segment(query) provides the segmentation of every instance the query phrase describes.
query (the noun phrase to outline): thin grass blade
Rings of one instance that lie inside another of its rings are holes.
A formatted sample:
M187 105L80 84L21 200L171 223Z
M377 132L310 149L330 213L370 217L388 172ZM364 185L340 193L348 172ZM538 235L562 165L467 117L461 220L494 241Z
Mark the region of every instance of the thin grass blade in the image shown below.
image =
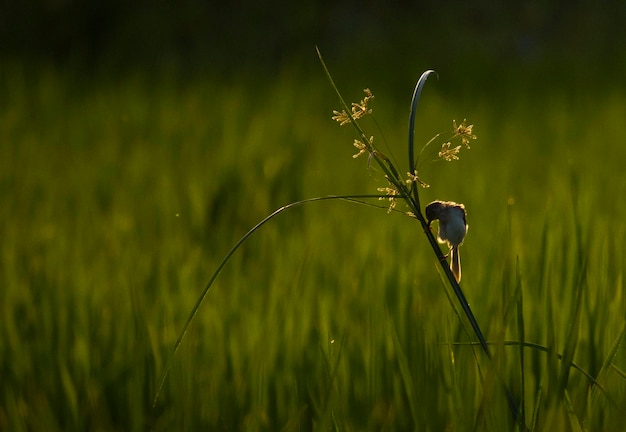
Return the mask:
M396 353L404 387L409 404L414 424L416 431L418 428L418 420L416 400L416 396L414 392L414 382L412 377L408 359L402 347L402 345L399 339L397 331L391 322L391 320L388 320L388 326L394 342L394 350Z
M570 370L570 364L572 364L579 337L581 316L583 291L586 281L586 275L587 261L585 257L582 265L576 286L576 298L570 321L570 325L563 353L563 359L560 370L558 386L557 390L558 394L562 394L566 389L568 382Z
M413 173L415 170L414 147L415 118L420 97L424 86L429 76L437 73L433 70L427 70L422 74L417 83L413 92L409 122L408 139L409 137L408 147L409 172Z
M609 368L612 364L613 359L614 359L621 344L626 334L626 320L622 327L615 340L611 349L605 359L596 377L596 383L594 383L591 393L591 398L594 399L597 389L602 387L596 384L601 378L601 377L607 373Z
M159 398L175 357L190 326L213 284L224 267L233 255L242 245L253 234L268 222L286 210L308 203L331 200L345 200L359 202L358 199L365 198L380 198L382 195L348 195L344 196L330 196L311 198L291 203L277 209L258 223L252 228L242 237L235 244L222 260L219 264L200 294L185 323L175 343L171 354L168 359L161 377L158 383L157 389L152 402L152 408L155 409Z
M517 326L519 345L520 382L521 384L521 399L519 404L521 421L525 424L525 405L524 401L525 397L525 359L524 354L525 332L523 305L523 297L522 282L519 264L519 257L517 257L516 264L516 276L517 306Z

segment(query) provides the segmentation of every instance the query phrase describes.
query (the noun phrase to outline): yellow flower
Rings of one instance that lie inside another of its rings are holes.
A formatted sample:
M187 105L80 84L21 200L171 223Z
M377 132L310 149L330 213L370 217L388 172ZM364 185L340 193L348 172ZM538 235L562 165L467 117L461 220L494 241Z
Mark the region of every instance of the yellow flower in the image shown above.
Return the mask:
M340 123L340 127L348 123L350 123L350 118L347 113L343 109L341 112L334 110L333 109L333 114L334 114L331 118L336 121Z
M414 173L407 172L408 179L406 181L407 184L416 183L418 183L421 187L425 188L429 188L431 186L430 185L426 183L419 178L417 170L414 170Z
M460 136L462 144L466 146L466 148L470 149L469 142L470 139L476 139L477 137L472 133L473 125L466 125L466 119L459 125L457 125L455 120L453 120L453 127L455 136Z
M366 96L358 103L352 103L351 110L351 114L353 119L355 120L359 119L368 114L372 114L372 109L368 105L370 100L374 98L374 96L369 89L364 89ZM342 126L351 122L349 114L344 110L341 111L333 110L333 114L334 114L331 118L336 121Z
M441 151L438 154L439 157L447 161L458 160L460 158L456 155L459 153L461 146L458 146L454 148L450 148L451 144L450 142L447 142L442 145Z
M359 150L358 153L353 155L354 156L351 157L356 158L363 154L368 152L366 144L359 140L355 139L353 145Z
M362 117L365 115L372 113L372 109L368 107L369 101L374 98L374 97L370 90L367 88L363 90L366 95L359 103L352 103L352 113L354 120Z
M379 197L379 201L380 200L388 199L390 203L389 205L388 212L389 213L395 208L396 204L396 198L399 193L397 189L394 187L382 187L376 189L380 192L385 192L387 196L383 197Z

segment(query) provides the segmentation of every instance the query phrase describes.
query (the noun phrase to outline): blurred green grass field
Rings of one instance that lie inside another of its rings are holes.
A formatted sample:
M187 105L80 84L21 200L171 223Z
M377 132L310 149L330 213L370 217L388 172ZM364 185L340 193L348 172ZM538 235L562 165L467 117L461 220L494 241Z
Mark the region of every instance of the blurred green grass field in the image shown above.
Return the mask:
M380 209L339 201L318 202L289 210L263 227L234 255L210 291L177 354L155 410L151 406L158 381L185 320L214 269L233 244L258 221L283 204L315 196L375 193L386 181L361 158L353 160L352 131L329 120L339 103L325 77L305 78L287 73L268 83L222 83L195 79L188 82L132 75L123 80L77 82L68 74L50 69L28 73L17 65L3 69L0 108L0 299L0 430L389 430L509 430L515 427L497 377L501 377L523 404L526 424L537 430L620 430L626 398L626 351L619 346L626 316L624 285L626 118L626 100L622 92L535 91L529 86L497 96L444 92L446 76L428 82L418 112L416 142L421 143L466 117L478 137L456 162L425 164L419 174L431 187L420 192L423 203L439 198L465 203L470 231L461 250L464 291L488 339L494 342L495 361L489 363L477 348L451 343L472 341L448 300L433 256L416 220ZM387 144L399 167L404 169L411 82L403 98L384 93L385 83L337 82L347 100L358 101L365 85L375 93L374 115L381 130L368 118L363 124L381 150ZM555 355L575 346L573 361L598 381L603 391L577 370L565 366ZM526 340L554 351L526 347L522 364L519 347L502 345L504 340L519 340L522 324ZM575 320L576 294L581 291L579 320Z

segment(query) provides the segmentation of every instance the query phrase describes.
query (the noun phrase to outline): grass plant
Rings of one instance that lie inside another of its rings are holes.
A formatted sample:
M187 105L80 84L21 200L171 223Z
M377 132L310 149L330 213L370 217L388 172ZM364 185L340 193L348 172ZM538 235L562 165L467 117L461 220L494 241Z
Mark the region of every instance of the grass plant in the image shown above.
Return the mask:
M424 237L425 229L399 207L388 215L375 199L365 206L325 197L376 196L398 155L406 152L407 100L388 100L383 89L376 92L376 118L357 119L364 132L379 126L385 132L374 137L387 157L350 165L352 132L331 127L325 114L337 101L325 81L286 74L272 84L242 83L225 86L197 81L186 83L139 75L120 81L77 82L69 73L46 67L30 73L17 64L4 64L0 76L0 193L1 282L0 371L0 430L514 430L522 427L512 420L503 382L518 402L523 423L531 430L620 430L626 401L626 319L623 284L625 226L622 222L626 184L622 172L625 104L620 94L553 92L539 105L522 91L504 106L490 98L470 100L440 92L435 84L422 96L414 142L425 143L452 120L471 116L480 137L457 163L430 162L442 148L429 145L416 164L421 180L433 186L419 189L419 200L454 199L466 204L470 229L463 248L463 289L492 357L488 362L455 294L444 266ZM315 204L296 205L250 236L232 256L228 250L266 215L309 196L322 196ZM203 292L214 268L222 269L209 291ZM399 175L397 187L421 187Z

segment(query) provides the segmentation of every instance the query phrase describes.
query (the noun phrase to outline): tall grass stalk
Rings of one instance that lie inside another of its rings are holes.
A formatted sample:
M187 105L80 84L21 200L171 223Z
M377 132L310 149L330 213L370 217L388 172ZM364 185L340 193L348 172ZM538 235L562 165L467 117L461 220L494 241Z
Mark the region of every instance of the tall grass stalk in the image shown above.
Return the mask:
M373 146L372 138L368 138L364 131L360 126L353 112L343 98L328 69L319 50L316 50L327 77L340 100L346 119L355 129L360 139L361 149L369 154L369 163L374 161L383 172L385 178L397 193L391 199L403 199L413 217L418 220L425 235L440 264L441 269L452 289L462 310L488 359L492 360L492 353L480 327L460 286L446 261L446 257L443 253L422 211L418 187L419 180L417 171L414 146L415 122L420 97L426 81L435 71L429 70L423 73L416 84L412 97L408 133L409 182L402 178L398 170L387 156ZM246 242L250 236L275 217L286 210L297 206L318 201L342 199L353 200L368 198L385 198L385 195L363 195L359 196L333 196L312 198L292 203L277 209L250 229L230 250L223 258L201 292L178 336L157 385L152 404L154 410L157 406L159 398L175 357L190 326L217 277L235 252ZM412 382L406 359L396 333L393 333L399 355L399 363L414 419L417 419L412 392ZM507 385L503 382L506 396L514 418L525 429L524 420L520 418L519 407Z
M492 360L492 354L486 340L462 289L447 262L438 242L430 229L429 224L422 212L418 187L419 180L416 168L415 152L414 148L415 122L420 96L427 80L436 71L428 70L421 75L416 84L412 97L408 131L408 150L409 178L410 190L406 186L406 182L398 175L398 171L388 157L383 154L373 146L372 139L367 137L354 116L353 111L345 101L324 61L320 51L316 48L318 56L328 79L339 99L347 120L342 120L342 124L349 121L361 139L361 143L369 154L370 160L374 160L383 171L386 179L398 193L398 198L402 198L412 214L419 222L424 233L440 264L441 268L447 279L487 358ZM503 383L505 391L514 419L526 430L525 424L520 416L518 404L507 385Z

